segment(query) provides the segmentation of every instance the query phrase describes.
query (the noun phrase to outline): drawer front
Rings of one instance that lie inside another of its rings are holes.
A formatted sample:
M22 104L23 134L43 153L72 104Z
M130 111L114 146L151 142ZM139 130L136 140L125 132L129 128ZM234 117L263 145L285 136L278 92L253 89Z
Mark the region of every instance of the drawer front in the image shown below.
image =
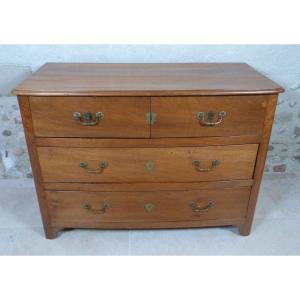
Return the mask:
M250 192L250 188L210 190L178 191L131 192L105 192L47 191L46 195L51 208L51 213L53 225L58 226L79 226L96 225L97 222L139 221L143 222L152 221L178 221L201 220L228 219L243 218L246 214L247 206Z
M153 97L151 100L151 111L157 117L151 128L151 137L191 137L214 136L229 136L252 135L258 136L261 135L264 121L266 103L268 99L267 96L222 96L214 97Z
M34 130L34 135L42 137L126 137L130 138L137 137L149 138L150 134L150 126L147 120L147 114L150 110L150 97L30 97L30 104Z
M248 179L252 178L258 146L257 144L204 147L148 148L74 148L42 147L38 148L38 152L40 161L43 179L46 182L161 182L186 182L209 181L236 179Z

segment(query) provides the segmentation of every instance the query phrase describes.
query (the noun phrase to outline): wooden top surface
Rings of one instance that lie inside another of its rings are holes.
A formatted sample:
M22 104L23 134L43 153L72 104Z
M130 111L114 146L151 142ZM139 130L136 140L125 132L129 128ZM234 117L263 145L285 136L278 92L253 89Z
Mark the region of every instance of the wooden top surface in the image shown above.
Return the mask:
M85 95L104 96L130 95L134 96L175 95L222 95L245 94L271 94L283 92L283 88L259 73L248 65L243 63L166 63L162 64L158 63L154 64L121 64L113 63L107 64L97 63L47 63L31 76L13 90L14 95L65 96L81 96Z

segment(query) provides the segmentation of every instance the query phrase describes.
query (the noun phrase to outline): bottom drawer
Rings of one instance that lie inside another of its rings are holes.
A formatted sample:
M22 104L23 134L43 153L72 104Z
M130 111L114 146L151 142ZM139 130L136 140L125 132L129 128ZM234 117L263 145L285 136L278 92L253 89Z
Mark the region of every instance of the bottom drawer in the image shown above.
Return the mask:
M46 193L51 212L52 225L66 227L95 227L101 223L110 222L148 222L183 221L230 219L245 218L250 191L250 187L244 187L233 189L197 190L187 191L161 191L139 192L90 192L68 191L47 191Z

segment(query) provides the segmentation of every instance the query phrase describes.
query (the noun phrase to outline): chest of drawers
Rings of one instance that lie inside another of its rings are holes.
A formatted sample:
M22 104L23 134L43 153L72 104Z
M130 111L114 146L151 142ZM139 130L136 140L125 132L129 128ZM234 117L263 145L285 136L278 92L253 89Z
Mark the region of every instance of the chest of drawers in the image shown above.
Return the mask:
M46 238L54 238L63 228L173 228L219 226L238 226L242 235L249 235L254 213L278 96L284 89L245 64L51 64L45 65L13 91L18 97Z

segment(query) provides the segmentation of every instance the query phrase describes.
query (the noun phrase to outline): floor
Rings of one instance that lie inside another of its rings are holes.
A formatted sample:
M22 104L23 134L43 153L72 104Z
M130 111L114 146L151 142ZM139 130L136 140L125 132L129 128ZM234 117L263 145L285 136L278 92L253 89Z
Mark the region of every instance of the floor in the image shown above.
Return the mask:
M56 240L46 240L44 236L33 184L32 180L0 180L0 255L300 255L300 175L286 174L270 175L264 176L254 223L251 235L247 237L240 236L237 229L229 227L219 228L168 230L71 230L62 232Z

